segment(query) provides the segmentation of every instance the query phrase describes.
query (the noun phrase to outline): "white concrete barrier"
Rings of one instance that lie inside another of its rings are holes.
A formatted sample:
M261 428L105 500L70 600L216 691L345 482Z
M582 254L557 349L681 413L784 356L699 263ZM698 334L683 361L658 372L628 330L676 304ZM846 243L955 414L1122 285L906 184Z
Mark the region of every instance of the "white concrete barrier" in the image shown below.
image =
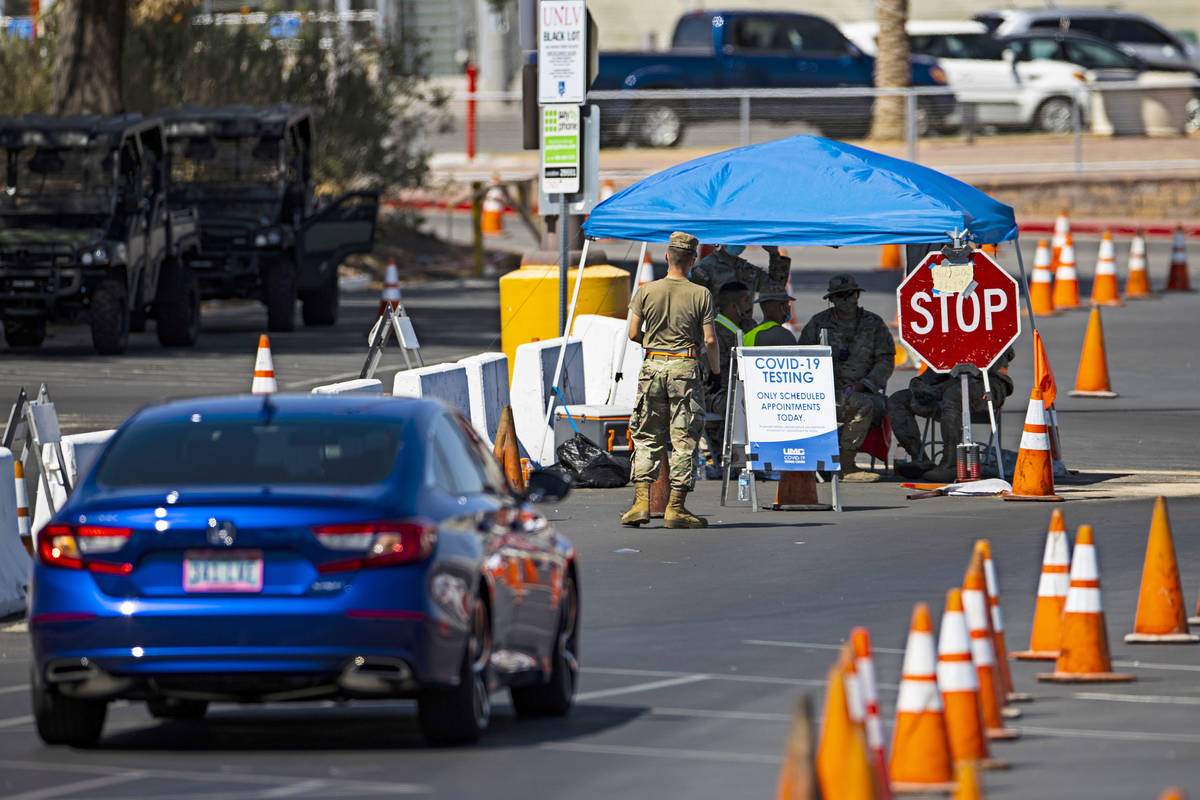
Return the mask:
M15 486L13 479L14 455L6 448L0 448L0 618L20 611L25 607L26 586L29 580L31 561L21 542L17 524Z
M553 393L553 379L562 337L517 346L511 388L512 405L516 430L519 442L528 455L543 466L555 463L553 431L546 424L547 408L559 405L560 401ZM568 339L561 377L557 385L567 405L584 404L585 398L583 340L573 337Z
M315 387L311 390L311 394L328 395L351 394L383 395L382 380L371 378L373 379L357 379Z
M437 399L458 410L465 416L470 417L470 406L468 382L465 368L457 364L440 364L396 372L391 393L395 396L407 396Z
M633 406L637 396L637 379L644 356L643 346L627 340L627 320L601 315L578 315L572 324L572 335L582 340L584 362L586 366L585 379L586 403L592 405L609 404L609 395L613 378L618 371L622 372L622 379L618 382L614 405ZM627 341L622 368L618 370L616 360L621 349L622 340Z
M480 354L462 359L457 363L465 369L468 385L471 423L478 434L490 445L494 443L502 409L510 404L510 391L508 373L508 359L503 353L493 352Z
M80 475L85 475L92 465L100 451L116 431L108 430L67 435L62 436L62 449L68 472L69 482L73 488L77 483ZM60 467L52 445L45 444L42 451L42 468L46 470L55 509L61 507L67 497L62 478ZM31 489L35 489L37 494L33 515L32 530L36 540L37 531L50 519L50 512L42 482L38 478L31 482Z

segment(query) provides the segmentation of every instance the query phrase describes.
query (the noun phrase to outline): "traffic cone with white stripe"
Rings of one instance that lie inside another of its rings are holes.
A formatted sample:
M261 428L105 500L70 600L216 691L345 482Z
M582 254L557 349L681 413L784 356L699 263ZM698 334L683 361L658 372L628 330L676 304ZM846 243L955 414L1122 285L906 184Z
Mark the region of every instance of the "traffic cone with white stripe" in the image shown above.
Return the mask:
M992 634L989 618L988 598L981 554L976 550L973 554L964 578L962 597L970 640L972 661L975 667L979 684L979 701L986 734L989 739L996 740L1018 738L1019 734L1006 728L1003 719L1004 692L1001 678L998 674Z
M973 663L969 634L964 612L962 589L954 588L949 591L940 630L937 672L937 684L943 700L950 750L954 761L982 761L987 769L1007 767L1008 763L990 759L980 704L978 674Z
M277 392L277 386L268 336L264 334L260 336L255 362L251 390L251 394L268 394Z
M851 800L876 800L874 776L868 759L864 733L852 718L847 691L848 664L853 663L844 649L828 674L823 721L816 761L818 779L823 797Z
M638 287L654 280L653 268L648 247L641 262L638 267L635 276L634 289L635 293Z
M1126 643L1152 643L1156 642L1193 643L1200 641L1200 637L1189 632L1178 567L1165 498L1160 496L1156 501L1151 523L1133 632L1125 636Z
M1053 298L1053 273L1050 267L1051 261L1051 255L1045 239L1040 239L1038 244L1034 259L1033 269L1030 286L1030 300L1034 313L1040 315L1048 315L1056 313Z
M926 603L917 603L914 608L904 657L888 771L892 789L895 793L952 791L953 787L952 763L945 717L936 675L936 659L930 612Z
M1061 510L1056 508L1052 514L1046 539L1029 649L1011 654L1018 660L1056 660L1059 654L1062 615L1069 587L1070 547Z
M1055 672L1035 675L1038 681L1067 682L1115 682L1136 680L1133 675L1113 673L1101 595L1100 578L1091 525L1082 525L1078 530L1071 564L1070 585L1064 610L1059 656L1056 661Z
M498 235L503 233L503 225L502 216L505 204L504 199L504 193L500 185L499 174L493 174L491 183L484 196L482 203L482 208L480 220L480 231L486 235Z
M602 202L615 194L615 187L613 179L605 178L602 182L599 191L599 201Z
M979 778L977 765L973 762L959 762L956 766L955 772L956 774L957 788L951 800L982 800L983 796L981 782Z
M1056 270L1059 264L1063 247L1065 246L1070 235L1070 225L1066 209L1060 211L1055 221L1054 228L1051 240L1051 269Z
M1131 244L1125 293L1126 298L1139 298L1143 299L1151 296L1151 292L1146 264L1145 241L1143 231L1139 228L1136 232Z
M1053 290L1053 302L1056 309L1074 309L1080 307L1077 275L1075 257L1072 235L1068 234L1062 247L1055 273L1055 282Z
M1101 317L1099 308L1093 307L1090 313L1074 389L1068 394L1075 396L1106 398L1115 398L1119 395L1111 390L1107 367L1107 362Z
M32 544L30 518L30 511L28 503L28 493L24 475L23 465L20 459L14 453L14 460L13 464L18 534L27 551L32 554Z
M1191 291L1188 269L1186 243L1182 226L1177 226L1174 235L1173 246L1168 278L1166 286L1166 291Z
M979 553L982 560L987 592L987 597L990 610L993 642L998 672L1004 688L1003 699L1007 702L1029 702L1033 698L1028 694L1015 692L1008 660L1004 631L1004 623L998 595L998 582L994 563L991 554L990 541L980 538L975 545L975 550Z
M880 716L878 692L868 629L856 626L851 633L851 643L854 653L854 660L864 712L864 727L868 752L876 779L876 792L879 800L890 800L891 794L884 746L882 721Z
M1042 400L1042 389L1035 385L1032 389L1012 483L1013 491L1003 496L1003 500L1029 500L1058 501L1062 498L1054 495L1053 469L1045 411Z
M1093 280L1091 299L1092 304L1099 305L1119 306L1124 304L1120 300L1115 269L1115 250L1110 231L1105 230L1100 243L1098 257Z
M377 314L381 317L389 307L395 309L399 307L401 302L401 297L399 285L398 270L394 259L389 259L385 272L385 277Z

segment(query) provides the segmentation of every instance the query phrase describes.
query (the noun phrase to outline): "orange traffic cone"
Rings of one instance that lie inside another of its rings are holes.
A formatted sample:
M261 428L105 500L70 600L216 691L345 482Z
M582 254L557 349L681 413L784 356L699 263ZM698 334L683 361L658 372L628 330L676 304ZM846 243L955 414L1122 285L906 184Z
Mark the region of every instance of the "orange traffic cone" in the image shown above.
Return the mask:
M1200 636L1189 633L1179 573L1165 498L1160 496L1156 501L1151 524L1133 633L1125 635L1126 643L1165 642L1192 643L1200 641Z
M1035 254L1030 286L1030 300L1035 314L1044 315L1055 313L1053 297L1053 273L1050 268L1051 260L1050 252L1045 239L1038 241L1037 249Z
M917 355L897 338L894 342L895 353L894 354L894 370L903 371L918 370L921 364L921 358Z
M998 583L989 540L981 539L975 543L975 550L981 555L991 616L992 635L997 667L1004 691L1004 700L1008 702L1027 702L1033 700L1029 694L1015 692L1008 661L1004 630L1004 623L998 595Z
M484 196L482 203L482 212L480 220L480 231L486 235L498 235L503 233L503 225L502 216L504 209L504 193L500 185L500 179L498 174L493 174L491 183Z
M1087 327L1074 389L1069 394L1073 396L1113 398L1119 396L1111 390L1108 374L1100 310L1093 306Z
M17 524L18 534L27 551L32 553L32 546L30 516L27 487L24 476L23 465L18 454L14 454L13 466Z
M599 201L602 202L615 194L615 186L612 179L607 178L602 181L599 193Z
M979 701L987 738L994 740L1019 738L1019 733L1005 728L1001 710L1004 704L1004 693L1002 681L997 671L989 613L986 585L981 554L976 550L972 555L964 580L962 595L964 614L970 638L972 660L975 667L979 684Z
M654 280L653 268L650 256L648 247L637 269L635 277L634 288L634 292L639 287Z
M1158 800L1187 800L1187 795L1183 789L1176 787L1169 787L1160 794Z
M519 450L519 444L515 429L515 422L511 406L505 406L501 412L494 445L493 452L513 490L521 493L525 488L525 482Z
M786 745L777 788L776 800L814 800L818 797L815 771L811 700L808 695L802 695L797 705Z
M956 774L957 788L953 796L953 800L982 800L983 796L981 782L978 775L978 769L975 763L967 761L956 764Z
M984 762L987 768L1007 767L1007 763L990 759L981 713L978 675L973 663L961 589L955 588L949 591L941 625L938 656L937 682L943 701L951 754L955 762L976 760Z
M1105 230L1100 244L1093 282L1091 302L1096 305L1123 306L1119 296L1115 269L1115 250L1110 231Z
M1074 309L1080 306L1074 247L1071 235L1067 234L1059 256L1053 291L1053 302L1056 309Z
M1013 657L1020 660L1056 660L1059 654L1059 645L1061 633L1061 621L1069 586L1070 552L1062 511L1057 508L1053 511L1044 549L1042 571L1040 576L1029 650L1013 653Z
M1056 270L1060 263L1060 259L1062 250L1065 245L1070 234L1070 225L1067 212L1065 209L1061 210L1056 218L1051 243L1051 269Z
M1171 291L1191 291L1188 269L1186 244L1182 226L1177 226L1174 236L1172 253L1166 290Z
M856 626L851 633L851 643L854 655L854 661L864 713L863 721L868 753L876 780L876 794L880 800L890 800L891 794L884 748L883 729L879 708L878 691L868 629Z
M401 301L397 266L394 259L389 259L385 272L385 278L377 315L382 316L389 307L395 309L399 308Z
M1144 235L1140 227L1135 234L1131 244L1125 293L1126 298L1144 298L1149 297L1151 293L1146 265L1145 244Z
M897 271L901 269L901 252L900 245L896 244L886 244L881 246L879 271Z
M1032 389L1012 483L1014 491L1003 496L1003 500L1031 500L1058 501L1062 499L1054 494L1053 472L1045 410L1042 401L1042 391L1036 384Z
M251 390L251 394L268 394L277 392L277 386L268 336L263 333L259 339L254 368Z
M935 653L930 614L927 604L917 603L914 608L903 664L888 772L893 789L896 793L950 791L953 787L949 743L942 701L937 685Z
M1070 682L1110 682L1135 680L1133 675L1113 673L1101 597L1100 578L1091 525L1082 525L1078 530L1071 564L1070 585L1063 617L1060 650L1054 673L1035 675L1039 681Z
M846 689L847 664L849 660L844 651L829 672L826 691L822 730L816 759L818 780L823 797L851 800L876 800L874 779L868 758L863 733L851 718Z

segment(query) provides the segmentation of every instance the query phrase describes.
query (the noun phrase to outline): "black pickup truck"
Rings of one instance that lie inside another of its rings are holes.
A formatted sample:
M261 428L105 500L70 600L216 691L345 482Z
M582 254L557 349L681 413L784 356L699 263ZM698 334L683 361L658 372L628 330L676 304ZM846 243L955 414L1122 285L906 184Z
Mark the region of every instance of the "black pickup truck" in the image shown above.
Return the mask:
M840 89L873 87L874 59L860 51L829 21L808 13L741 11L692 11L678 19L669 52L601 52L592 90ZM618 145L631 140L645 146L667 147L678 145L688 124L739 117L739 99L638 97L634 91L628 97L600 100L602 137L607 145ZM871 96L787 98L754 99L751 116L779 121L804 121L837 138L859 138L869 131L873 105ZM921 96L918 107L918 126L922 135L941 126L956 106L952 93ZM934 58L915 56L911 59L913 87L944 86L947 79Z
M199 245L196 211L187 206L170 209L166 192L166 151L161 122L134 114L114 117L28 115L21 117L0 117L0 147L5 157L0 204L0 314L7 344L14 347L42 345L48 320L88 318L95 350L114 355L125 351L130 331L144 330L147 318L155 317L158 337L163 345L186 346L195 343L199 328L199 295L185 260Z

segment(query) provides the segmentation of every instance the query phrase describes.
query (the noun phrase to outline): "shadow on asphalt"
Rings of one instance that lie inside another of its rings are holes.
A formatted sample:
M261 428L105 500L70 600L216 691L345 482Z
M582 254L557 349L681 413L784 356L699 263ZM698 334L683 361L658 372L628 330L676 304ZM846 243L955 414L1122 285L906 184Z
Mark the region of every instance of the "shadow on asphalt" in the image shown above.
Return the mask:
M161 722L147 718L145 726L104 737L96 749L127 752L182 751L301 751L422 749L435 750L426 744L419 729L415 705L378 707L363 705L332 708L271 709L213 711L203 720L192 722ZM497 709L490 726L480 743L471 747L494 748L525 746L590 736L624 725L650 712L649 708L584 704L576 706L566 718L520 720L506 708Z

